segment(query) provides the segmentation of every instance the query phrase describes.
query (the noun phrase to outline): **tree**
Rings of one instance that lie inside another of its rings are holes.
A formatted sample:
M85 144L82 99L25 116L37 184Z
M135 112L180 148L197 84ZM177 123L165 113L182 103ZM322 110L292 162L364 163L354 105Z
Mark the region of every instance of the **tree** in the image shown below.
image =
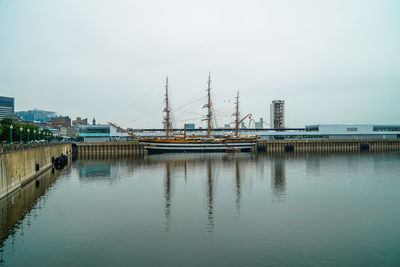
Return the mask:
M15 123L12 119L8 118L3 118L0 122L0 141L3 142L9 142L10 140L10 132L11 134L10 126L13 125L12 135L13 142L19 143L21 136L21 132L20 128L22 127L22 141L26 143L29 140L29 141L33 141L34 137L34 130L38 133L39 128L35 125L26 123L24 124ZM52 136L52 132L47 129L42 130L45 132L49 132L51 137ZM28 137L28 128L29 130L29 138ZM38 134L37 134L36 139L38 138Z

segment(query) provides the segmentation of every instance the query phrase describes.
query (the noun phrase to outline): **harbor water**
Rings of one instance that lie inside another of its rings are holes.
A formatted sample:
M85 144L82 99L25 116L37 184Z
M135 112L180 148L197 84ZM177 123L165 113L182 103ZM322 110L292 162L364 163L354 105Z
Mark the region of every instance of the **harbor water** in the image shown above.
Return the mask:
M6 266L396 266L400 265L400 152L368 153L344 154L284 154L276 155L244 153L222 154L171 154L128 157L79 158L62 171L48 172L12 195L0 200L1 219L1 265Z

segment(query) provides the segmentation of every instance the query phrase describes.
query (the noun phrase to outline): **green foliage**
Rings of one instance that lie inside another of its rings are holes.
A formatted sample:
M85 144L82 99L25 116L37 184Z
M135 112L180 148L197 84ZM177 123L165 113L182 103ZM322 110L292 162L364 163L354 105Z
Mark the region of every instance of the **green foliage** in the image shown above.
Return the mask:
M13 125L12 134L13 143L19 143L21 138L22 133L22 141L27 144L29 138L30 143L35 139L37 142L39 139L39 135L40 135L40 140L54 140L54 135L50 130L46 129L40 130L40 134L39 134L39 130L38 126L31 124L22 124L13 122L13 120L8 118L3 118L0 122L0 141L3 143L10 143L10 137L11 131L10 126ZM28 134L30 135L28 139ZM21 131L21 126L22 128L22 132ZM36 131L36 134L33 132ZM28 132L29 128L29 134Z

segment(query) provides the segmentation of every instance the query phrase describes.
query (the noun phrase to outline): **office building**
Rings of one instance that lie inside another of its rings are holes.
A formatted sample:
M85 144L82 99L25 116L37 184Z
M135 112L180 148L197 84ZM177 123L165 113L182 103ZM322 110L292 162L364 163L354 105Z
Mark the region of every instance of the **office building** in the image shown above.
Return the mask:
M0 119L2 119L6 117L10 118L13 117L14 113L14 98L0 96Z
M283 100L273 100L270 106L270 127L276 129L286 128L285 127L285 109L284 105L285 101Z
M16 112L23 120L40 122L43 123L48 124L51 120L53 118L57 117L57 116L56 112L51 111L47 111L43 110L33 109L34 110L20 111Z

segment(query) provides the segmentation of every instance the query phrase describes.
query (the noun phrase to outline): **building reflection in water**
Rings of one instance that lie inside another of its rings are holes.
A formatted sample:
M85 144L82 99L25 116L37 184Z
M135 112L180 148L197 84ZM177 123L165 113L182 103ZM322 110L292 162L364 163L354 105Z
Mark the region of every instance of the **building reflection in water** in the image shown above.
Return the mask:
M276 157L278 158L272 158L271 173L271 186L272 194L274 198L274 200L279 201L284 201L286 196L286 177L285 160L284 158L280 158Z
M138 159L135 157L116 157L112 156L104 157L86 156L88 157L81 157L79 161L77 161L73 168L78 171L79 179L79 183L86 183L90 184L93 183L106 182L111 184L116 182L120 179L129 176L131 171L132 173L138 165L142 164L142 160ZM126 168L126 164L128 164L128 168Z
M320 156L317 156L311 155L306 157L306 167L305 165L306 171L306 177L319 177L320 175Z

